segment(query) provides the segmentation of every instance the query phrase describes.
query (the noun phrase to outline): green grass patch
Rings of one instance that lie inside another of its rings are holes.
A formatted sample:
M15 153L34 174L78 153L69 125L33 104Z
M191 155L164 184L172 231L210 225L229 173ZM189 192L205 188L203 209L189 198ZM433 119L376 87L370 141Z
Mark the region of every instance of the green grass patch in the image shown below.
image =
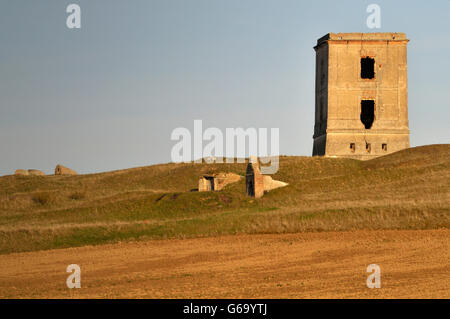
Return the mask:
M244 179L218 192L196 192L191 190L197 187L199 176L206 173L224 172L245 173L245 164L165 164L106 173L72 176L0 176L0 253L5 253L101 244L127 240L200 237L237 234L306 232L311 231L338 231L364 229L426 229L449 228L450 195L450 147L446 145L434 145L404 151L366 162L346 159L299 157L280 157L280 170L272 178L290 183L287 187L274 190L257 199L246 197Z

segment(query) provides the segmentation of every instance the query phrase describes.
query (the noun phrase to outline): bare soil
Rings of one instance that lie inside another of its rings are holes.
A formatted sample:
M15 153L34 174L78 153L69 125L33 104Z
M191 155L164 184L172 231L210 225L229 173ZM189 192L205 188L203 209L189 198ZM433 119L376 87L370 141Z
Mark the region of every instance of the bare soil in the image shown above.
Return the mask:
M206 238L154 240L0 255L0 298L7 298L450 298L450 229L432 230L362 230L347 232L320 232L310 233L224 236ZM81 268L81 289L68 289L66 285L66 267L70 264L78 264ZM381 268L381 289L369 289L366 285L368 264L378 264Z

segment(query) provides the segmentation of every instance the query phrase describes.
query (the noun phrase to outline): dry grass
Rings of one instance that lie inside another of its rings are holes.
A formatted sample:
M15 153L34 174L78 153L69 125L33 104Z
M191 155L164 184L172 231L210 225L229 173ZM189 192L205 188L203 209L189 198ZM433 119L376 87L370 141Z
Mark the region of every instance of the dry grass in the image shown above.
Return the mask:
M82 192L77 191L69 195L69 198L73 200L81 200L86 198L86 194L83 192Z
M346 159L299 157L281 157L279 171L272 177L290 183L287 187L275 190L256 200L246 197L244 181L228 186L222 192L208 193L189 192L197 186L199 176L205 173L225 171L241 174L245 171L245 164L164 164L105 173L74 176L0 176L0 253L5 253L98 244L132 239L201 237L243 233L290 233L310 231L329 231L393 229L433 229L450 227L450 145L431 145L406 150L366 162Z

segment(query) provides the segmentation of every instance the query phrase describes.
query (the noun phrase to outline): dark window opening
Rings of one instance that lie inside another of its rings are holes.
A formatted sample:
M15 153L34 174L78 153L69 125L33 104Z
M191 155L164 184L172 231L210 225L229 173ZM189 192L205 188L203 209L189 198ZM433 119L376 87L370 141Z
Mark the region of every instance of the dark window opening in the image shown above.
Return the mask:
M360 119L363 124L364 124L366 130L371 128L375 118L374 109L374 100L362 100L361 103L361 112Z
M361 78L366 79L372 79L375 77L375 73L374 69L375 61L374 59L369 57L364 57L366 58L361 58Z
M354 154L355 150L355 143L350 143L350 148L352 153L353 152Z
M387 144L385 143L382 144L382 149L383 151L387 151Z
M205 177L208 182L207 189L208 190L214 191L214 178L212 177Z
M255 196L254 189L255 191L254 182L253 178L251 178L247 180L247 195L249 196L253 196L253 197Z
M371 144L366 142L366 150L369 154L371 151Z

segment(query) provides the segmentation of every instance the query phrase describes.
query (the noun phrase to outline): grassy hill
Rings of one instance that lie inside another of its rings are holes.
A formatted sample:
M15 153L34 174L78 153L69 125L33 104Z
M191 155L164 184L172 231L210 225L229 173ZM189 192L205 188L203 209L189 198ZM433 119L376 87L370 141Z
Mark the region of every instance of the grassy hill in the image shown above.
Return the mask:
M275 233L367 229L423 229L450 228L450 145L429 145L405 150L365 162L348 159L300 157L280 157L280 170L272 178L287 182L289 186L269 192L263 198L256 200L245 196L245 180L228 186L223 191L203 193L194 192L201 174L216 172L233 172L244 175L246 164L164 164L103 173L74 176L0 176L0 253L59 248L128 240L156 238L179 238L242 233Z

